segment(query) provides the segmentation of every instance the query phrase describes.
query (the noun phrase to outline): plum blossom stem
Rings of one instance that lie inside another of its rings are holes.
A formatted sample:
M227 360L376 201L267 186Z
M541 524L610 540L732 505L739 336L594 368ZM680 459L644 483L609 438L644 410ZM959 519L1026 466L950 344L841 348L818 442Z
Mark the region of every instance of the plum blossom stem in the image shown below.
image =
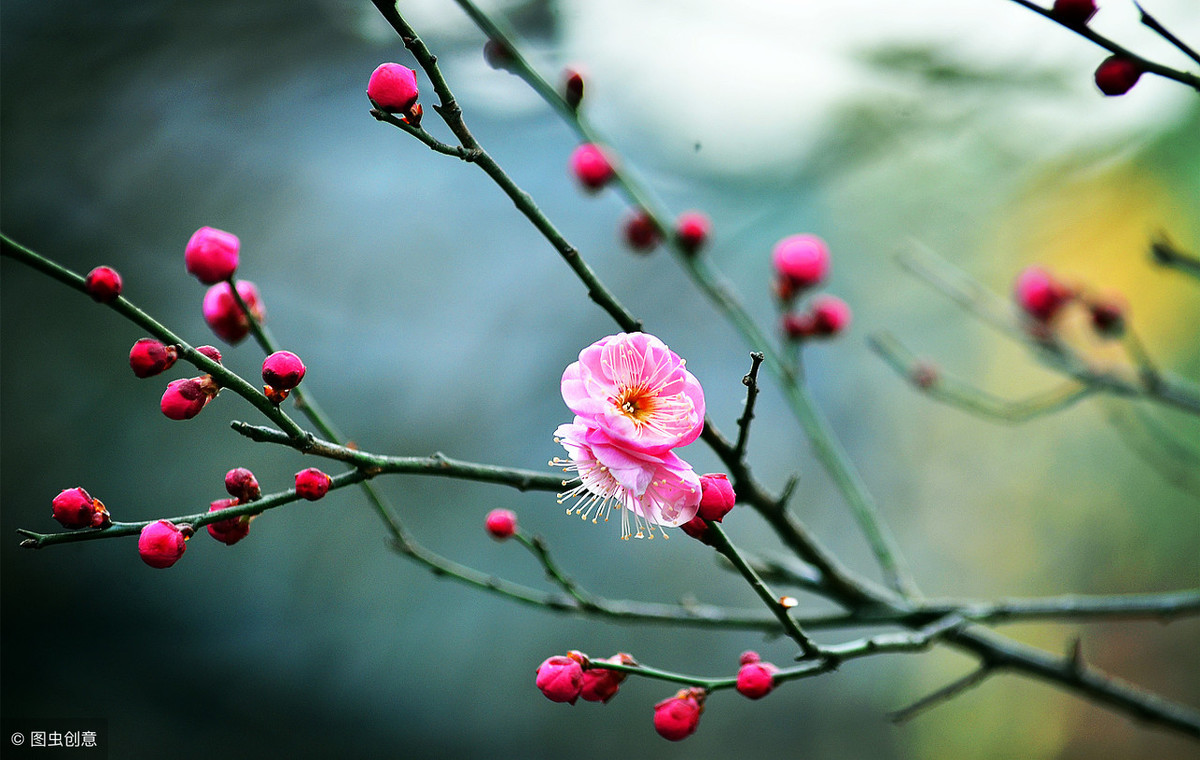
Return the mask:
M255 515L302 499L293 488L264 496L260 499L214 511L136 522L113 522L108 528L45 533L41 533L19 528L18 533L26 538L21 543L22 547L38 549L53 545L136 535L146 526L160 519L166 519L178 526L187 524L197 529L222 520L248 515ZM332 478L331 491L360 482L371 475L362 471L352 470Z
M767 585L731 542L719 523L705 520L713 547L733 564L780 622L786 632L799 646L804 658L815 658L823 655L821 648L812 640L806 634L791 616L790 610L795 604L795 599L788 603L782 598L774 594Z
M930 366L921 361L888 332L880 332L869 337L869 344L894 370L928 397L982 417L1009 423L1021 423L1065 409L1097 392L1096 388L1073 380L1043 393L1019 400L1007 400L995 396L962 380L937 370L935 376L929 377L921 372Z
M1136 62L1142 70L1182 83L1200 92L1200 76L1163 65L1142 57L1108 38L1098 33L1086 24L1073 24L1065 22L1054 15L1051 11L1028 0L1011 0L1014 2L1051 20L1114 54L1130 59Z
M293 444L302 449L312 436L267 399L259 390L235 373L201 353L122 295L106 305L168 345L174 345L182 358L213 377L223 389L228 389L246 400L273 422L282 428ZM20 262L86 294L85 277L16 242L0 232L0 254Z
M520 188L482 147L468 128L455 98L433 56L420 38L398 11L395 0L371 0L377 9L399 35L406 48L411 52L432 83L440 101L434 108L460 142L462 148L470 153L473 163L479 166L510 199L518 209L552 245L586 287L589 297L608 313L627 332L641 331L641 324L611 293L581 256L524 190Z
M748 373L743 377L742 382L747 389L743 413L737 422L738 428L738 436L733 453L739 460L744 459L748 442L750 426L754 416L754 407L758 393L757 375L764 358L762 352L750 352L752 364Z
M1179 249L1164 236L1160 235L1151 245L1151 252L1153 260L1161 266L1172 268L1196 278L1200 279L1200 258L1194 256Z
M1154 31L1194 61L1200 64L1200 54L1168 30L1154 17L1146 11L1140 3L1135 0L1134 4L1139 11L1141 23Z

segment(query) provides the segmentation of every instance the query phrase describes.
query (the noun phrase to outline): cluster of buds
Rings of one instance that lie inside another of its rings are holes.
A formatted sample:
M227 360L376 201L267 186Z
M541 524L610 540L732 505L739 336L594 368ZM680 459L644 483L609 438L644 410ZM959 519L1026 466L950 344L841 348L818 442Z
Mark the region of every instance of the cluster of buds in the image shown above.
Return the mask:
M680 525L681 530L691 537L706 543L710 543L710 530L706 522L722 522L724 517L736 504L736 495L727 475L720 472L700 475L701 495L698 512L691 520Z
M822 294L813 298L805 311L794 311L793 306L798 296L824 282L830 270L830 255L826 243L816 235L798 234L781 239L772 250L772 264L774 271L773 291L784 312L781 318L781 329L789 340L835 337L847 328L851 320L851 310L843 300L835 296Z
M219 499L210 503L210 512L244 504L258 500L261 496L261 490L258 481L249 469L238 467L230 470L225 474L224 485L231 498ZM208 524L207 531L211 537L227 545L233 545L248 535L251 522L256 515L242 515L221 520Z
M273 403L277 405L287 398L291 390L297 387L304 378L307 368L297 355L288 351L277 351L266 357L262 366L262 376L264 384L264 393Z
M603 664L636 665L636 661L630 654L620 653L607 658L593 660L580 651L572 650L565 655L557 655L548 658L537 667L535 685L551 701L573 704L581 697L586 701L606 703L614 697L627 674L623 671L605 668Z
M757 700L769 694L775 688L775 676L778 671L776 666L768 662L763 662L758 654L753 651L746 651L740 657L739 661L740 667L737 675L736 690L747 698Z
M1065 312L1068 305L1074 303L1083 307L1094 330L1104 337L1119 337L1124 333L1129 305L1119 293L1092 293L1083 288L1066 283L1042 267L1030 266L1020 272L1014 283L1014 298L1019 309L1028 318L1027 327L1032 335L1046 340L1052 333L1057 319Z

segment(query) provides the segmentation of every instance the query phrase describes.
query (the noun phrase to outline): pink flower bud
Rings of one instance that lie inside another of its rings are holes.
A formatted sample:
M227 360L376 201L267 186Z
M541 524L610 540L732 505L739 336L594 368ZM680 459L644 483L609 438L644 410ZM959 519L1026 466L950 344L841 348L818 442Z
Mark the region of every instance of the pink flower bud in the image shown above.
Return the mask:
M278 390L291 390L300 384L306 372L306 368L300 358L293 353L286 351L278 351L269 355L264 361L262 367L262 379L267 385Z
M246 468L239 467L230 470L226 473L224 482L227 492L239 502L248 502L258 500L261 496L261 490L258 482L252 472Z
M216 363L220 364L222 360L222 356L219 350L213 346L205 345L196 348L196 351Z
M603 662L631 665L635 664L633 657L625 653L618 653L617 655L592 662L590 667L583 671L580 696L587 701L608 703L618 691L621 683L625 680L627 673L622 671L606 669L598 665Z
M488 533L498 540L504 540L514 535L517 529L517 516L513 511L499 508L489 512L485 520L485 527Z
M654 727L659 734L670 741L680 741L695 732L702 712L706 692L700 688L692 688L679 691L672 697L656 704L654 708Z
M567 68L564 74L564 80L563 97L570 109L577 110L582 100L584 92L584 80L581 72L573 68Z
M1039 322L1048 322L1056 315L1060 308L1068 302L1073 295L1070 290L1041 267L1032 266L1023 270L1018 276L1014 289L1017 303L1026 314Z
M549 700L557 702L575 703L582 691L583 673L581 665L577 660L569 656L558 655L547 658L536 670L536 685Z
M205 226L197 230L191 237L185 247L185 265L187 272L193 275L203 284L210 285L229 279L237 269L239 261L240 241L236 235L222 230Z
M829 295L822 295L812 300L811 310L813 321L813 335L823 337L830 337L840 334L849 326L851 319L851 309L842 299Z
M723 518L734 506L736 498L733 488L726 474L720 473L700 475L700 481L702 492L699 507L698 516L708 521L721 522Z
M711 224L707 216L697 211L688 211L680 215L676 222L675 236L679 244L686 253L693 254L699 251L702 246L706 243L711 231Z
M748 650L739 655L739 665L744 665L752 663L757 663L761 661L760 655L756 651Z
M89 295L96 301L102 303L110 303L120 296L122 289L122 279L116 270L107 266L98 266L90 271L85 278L85 287Z
M138 550L143 561L152 567L160 569L170 567L180 559L186 548L186 542L191 534L190 528L182 530L167 520L159 520L142 528L138 543Z
M1054 0L1051 12L1054 18L1068 25L1081 26L1087 23L1097 11L1095 0Z
M418 100L418 89L415 71L396 63L383 63L375 69L370 77L367 89L368 97L383 110L392 113L406 113Z
M585 143L575 149L570 158L570 167L573 174L586 190L594 192L605 186L615 175L613 165L603 149L594 144Z
M217 386L207 374L201 377L175 380L169 383L160 403L161 412L169 418L175 420L186 420L195 417L217 393Z
M233 545L249 534L251 516L246 515L221 520L208 524L206 529L211 537L227 545ZM239 504L238 499L234 498L215 500L210 505L210 512L221 510Z
M111 523L110 516L102 502L93 498L82 486L61 491L52 501L52 517L67 529L96 528L108 527Z
M331 477L317 468L308 468L295 474L295 489L298 495L305 499L315 501L326 495L331 485Z
M157 340L150 338L142 338L135 342L130 352L129 359L131 368L136 376L140 378L146 378L159 374L173 366L179 354L174 346L167 346Z
M1097 69L1094 76L1095 82L1099 89L1107 96L1117 96L1125 94L1136 84L1143 72L1141 66L1134 60L1118 55L1113 55L1103 61Z
M648 252L654 249L662 240L662 234L654 221L646 211L638 209L626 217L623 223L623 236L626 243L631 249L637 252Z
M830 263L830 256L827 245L822 239L813 235L801 234L787 237L779 241L773 249L772 264L779 278L791 286L788 290L789 299L797 291L809 288L822 282L828 274Z
M760 699L772 691L775 685L774 677L778 670L773 664L759 661L745 662L746 655L743 655L743 662L738 672L736 688L738 692L750 699Z
M208 290L204 298L202 308L205 321L217 336L231 344L239 343L249 333L250 325L248 316L239 306L233 295L228 282L223 282L215 284ZM262 322L265 318L265 312L258 289L251 281L241 280L236 283L237 291L257 321Z

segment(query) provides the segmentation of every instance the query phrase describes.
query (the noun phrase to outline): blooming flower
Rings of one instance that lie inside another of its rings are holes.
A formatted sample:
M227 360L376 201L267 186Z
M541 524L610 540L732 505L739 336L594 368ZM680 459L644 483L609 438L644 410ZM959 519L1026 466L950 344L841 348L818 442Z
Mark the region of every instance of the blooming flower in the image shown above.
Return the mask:
M583 350L578 360L567 367L562 377L561 390L567 406L588 424L601 430L614 444L632 452L658 456L695 441L703 428L705 407L703 391L698 381L684 366L684 361L657 338L645 333L621 333L601 339Z
M600 429L585 424L582 418L576 417L576 422L562 425L556 430L556 441L565 446L569 459L553 459L550 464L577 473L576 480L563 482L574 486L558 495L560 503L575 499L566 512L596 522L602 517L606 522L612 508L622 509L622 538L654 536L655 527L675 527L690 520L697 512L702 492L699 479L689 465L672 452L656 455L629 450L617 445Z

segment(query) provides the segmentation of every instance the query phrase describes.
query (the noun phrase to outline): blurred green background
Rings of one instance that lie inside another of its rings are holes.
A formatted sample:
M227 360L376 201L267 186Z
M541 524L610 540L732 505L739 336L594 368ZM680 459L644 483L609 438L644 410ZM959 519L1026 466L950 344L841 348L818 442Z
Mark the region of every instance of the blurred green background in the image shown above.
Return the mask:
M1184 249L1200 249L1200 99L1180 85L1148 76L1125 98L1103 99L1089 80L1102 51L1007 1L663 3L561 1L502 5L548 76L573 63L588 72L586 107L626 163L674 209L702 208L715 221L711 255L764 326L775 321L768 288L770 245L788 233L819 233L834 251L831 291L850 301L856 318L847 337L806 351L812 387L895 530L925 594L977 597L1154 591L1196 586L1200 580L1200 512L1195 498L1166 483L1131 450L1098 400L1019 427L981 421L918 396L865 347L865 335L882 328L985 389L1014 398L1051 387L1055 376L896 266L893 255L919 240L1003 294L1020 268L1037 261L1077 281L1125 293L1142 340L1165 368L1200 378L1200 287L1148 263L1147 241L1163 229ZM2 716L106 718L112 756L536 758L791 756L829 758L1192 757L1196 746L1028 680L1001 676L902 727L884 716L971 668L954 652L862 660L752 703L726 691L713 697L696 736L672 746L652 733L650 707L672 689L632 679L610 705L552 705L532 685L541 659L574 647L602 657L623 649L658 667L710 675L730 673L744 648L786 664L791 648L756 635L609 625L516 606L433 576L388 550L380 522L353 489L264 515L247 540L229 549L200 534L175 569L149 570L127 539L33 551L17 549L16 527L50 531L49 501L62 488L82 484L121 520L193 513L220 496L226 469L250 466L267 492L289 487L294 471L319 463L233 435L230 419L257 421L253 408L227 394L188 424L165 420L156 405L167 377L136 381L125 360L140 331L72 290L2 261ZM366 78L381 60L413 63L367 1L9 2L0 9L2 223L5 233L81 272L104 262L125 275L125 295L195 344L213 342L199 315L203 288L183 272L183 244L203 224L236 232L243 242L240 275L260 285L275 336L309 364L305 385L356 444L374 452L452 456L536 469L557 453L551 431L567 418L557 379L582 347L615 330L556 255L476 168L435 154L367 115ZM480 35L448 0L401 4L438 56L478 138L572 240L619 297L682 357L705 386L711 417L729 432L741 408L748 351L661 251L642 259L623 251L616 231L625 208L613 192L585 198L565 174L574 136L514 78L483 64ZM565 571L607 597L753 606L752 594L693 541L620 542L615 529L567 520L551 496L435 479L392 477L377 481L422 542L463 562L529 584L545 583L530 556L483 533L485 512L503 505L548 540ZM1017 639L1060 652L1081 632L1088 661L1177 700L1200 704L1198 622L1006 626ZM757 476L776 488L798 471L797 512L850 565L874 572L861 537L771 386L763 392L749 452ZM1137 26L1132 8L1104 7L1096 26L1181 67L1187 62ZM1200 13L1192 0L1161 0L1154 10L1183 37L1200 42ZM726 521L736 542L768 552L775 543L749 512ZM228 365L252 379L262 358L250 344L223 349ZM1196 421L1150 407L1155 419L1200 445ZM703 473L719 466L698 443L683 453ZM422 74L428 129L444 138Z

